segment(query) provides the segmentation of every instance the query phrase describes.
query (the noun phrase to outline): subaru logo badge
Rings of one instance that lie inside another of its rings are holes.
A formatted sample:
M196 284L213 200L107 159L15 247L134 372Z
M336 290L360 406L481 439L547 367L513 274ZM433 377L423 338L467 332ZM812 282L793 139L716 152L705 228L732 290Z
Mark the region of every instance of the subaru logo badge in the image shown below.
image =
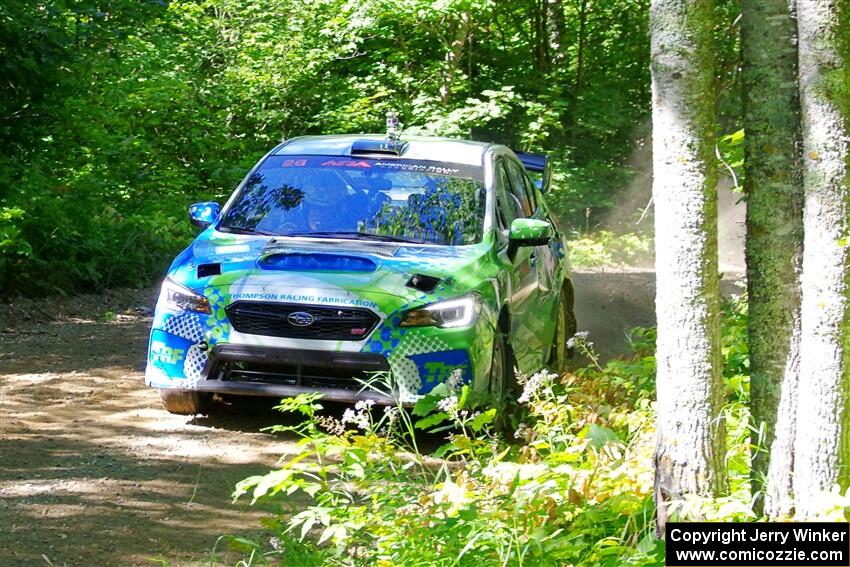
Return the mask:
M299 327L306 327L312 325L316 319L310 314L305 312L298 311L292 313L287 316L287 320L291 325Z

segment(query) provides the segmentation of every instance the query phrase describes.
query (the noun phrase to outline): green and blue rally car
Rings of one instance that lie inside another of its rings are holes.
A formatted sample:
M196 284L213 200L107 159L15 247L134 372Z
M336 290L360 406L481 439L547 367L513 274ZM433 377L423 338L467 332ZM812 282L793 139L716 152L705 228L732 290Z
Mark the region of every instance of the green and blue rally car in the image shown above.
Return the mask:
M159 390L166 410L182 414L203 413L212 394L290 396L307 391L320 391L325 399L345 401L368 398L387 403L410 403L450 378L468 383L474 390L503 397L513 385L514 368L525 373L563 365L567 340L574 333L573 292L564 238L545 202L549 169L544 156L517 154L502 145L429 137L349 135L294 138L275 147L250 171L223 208L211 201L190 206L191 221L205 230L174 261L162 286L151 331L145 381ZM392 397L363 390L363 382L379 371L390 378Z

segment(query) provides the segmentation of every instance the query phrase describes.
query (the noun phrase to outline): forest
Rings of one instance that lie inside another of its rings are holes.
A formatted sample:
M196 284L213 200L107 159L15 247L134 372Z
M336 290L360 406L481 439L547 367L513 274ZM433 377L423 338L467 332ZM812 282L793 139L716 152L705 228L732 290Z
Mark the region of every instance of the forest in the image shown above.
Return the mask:
M655 324L632 329L626 352L600 357L592 335L579 331L568 343L573 354L568 370L520 375L515 403L495 408L480 404L467 386L442 384L410 407L374 408L363 400L340 416L328 413L319 393L281 400L275 433L299 440L276 466L232 485L234 501L264 506L268 517L238 533L222 528L198 561L157 559L157 564L354 565L665 565L665 524L678 521L850 521L850 3L843 0L276 0L21 0L0 4L0 248L0 296L10 303L154 286L196 233L185 217L187 204L225 200L259 157L280 141L303 134L383 133L387 112L397 113L405 132L495 142L523 151L547 153L554 162L553 190L546 197L568 235L575 270L633 270L654 260ZM726 294L718 258L718 186L725 184L746 207L746 264L739 294ZM639 184L651 185L651 200L630 198Z
M140 285L156 279L193 234L183 219L188 202L226 198L253 163L279 140L307 133L383 132L386 111L398 111L406 131L495 141L523 150L546 150L558 161L556 205L566 224L581 232L596 231L618 192L634 173L628 156L649 134L648 2L524 2L462 1L170 2L129 0L104 2L9 2L2 7L3 44L2 141L0 200L0 288L5 293L48 294ZM729 70L717 89L733 90L734 58ZM719 7L727 27L733 23L735 6ZM735 35L718 25L721 41L731 49ZM736 116L721 128L734 132Z

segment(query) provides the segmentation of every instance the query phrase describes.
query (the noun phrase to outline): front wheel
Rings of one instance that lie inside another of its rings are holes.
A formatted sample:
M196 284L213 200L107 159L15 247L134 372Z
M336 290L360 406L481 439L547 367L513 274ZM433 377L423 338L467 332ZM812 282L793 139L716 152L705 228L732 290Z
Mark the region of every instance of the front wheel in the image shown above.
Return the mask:
M211 395L210 394L189 390L167 389L160 389L160 395L163 407L170 413L180 415L192 415L203 414L207 412Z
M511 358L508 344L504 333L500 331L495 334L493 345L489 380L490 391L492 395L497 403L504 403L513 386L513 369L510 362Z
M563 285L556 313L556 324L550 356L549 365L554 371L560 373L566 370L566 360L571 356L571 352L567 345L568 340L576 334L577 324L574 312L574 294L571 282L567 280Z
M489 384L493 407L498 411L493 424L495 430L501 432L508 440L513 439L513 432L517 424L518 416L518 407L516 401L517 385L514 372L513 357L505 335L502 331L498 331L494 338Z

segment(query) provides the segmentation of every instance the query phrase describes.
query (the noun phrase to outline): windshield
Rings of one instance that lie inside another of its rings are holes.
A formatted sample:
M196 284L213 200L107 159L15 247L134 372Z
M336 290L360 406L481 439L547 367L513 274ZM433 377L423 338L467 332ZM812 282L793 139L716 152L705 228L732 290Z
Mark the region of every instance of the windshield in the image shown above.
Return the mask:
M402 160L383 160L327 156L269 156L249 179L232 204L224 213L218 229L227 232L254 233L287 236L308 236L334 238L356 238L449 245L472 244L481 241L485 207L485 194L482 167L426 161Z

